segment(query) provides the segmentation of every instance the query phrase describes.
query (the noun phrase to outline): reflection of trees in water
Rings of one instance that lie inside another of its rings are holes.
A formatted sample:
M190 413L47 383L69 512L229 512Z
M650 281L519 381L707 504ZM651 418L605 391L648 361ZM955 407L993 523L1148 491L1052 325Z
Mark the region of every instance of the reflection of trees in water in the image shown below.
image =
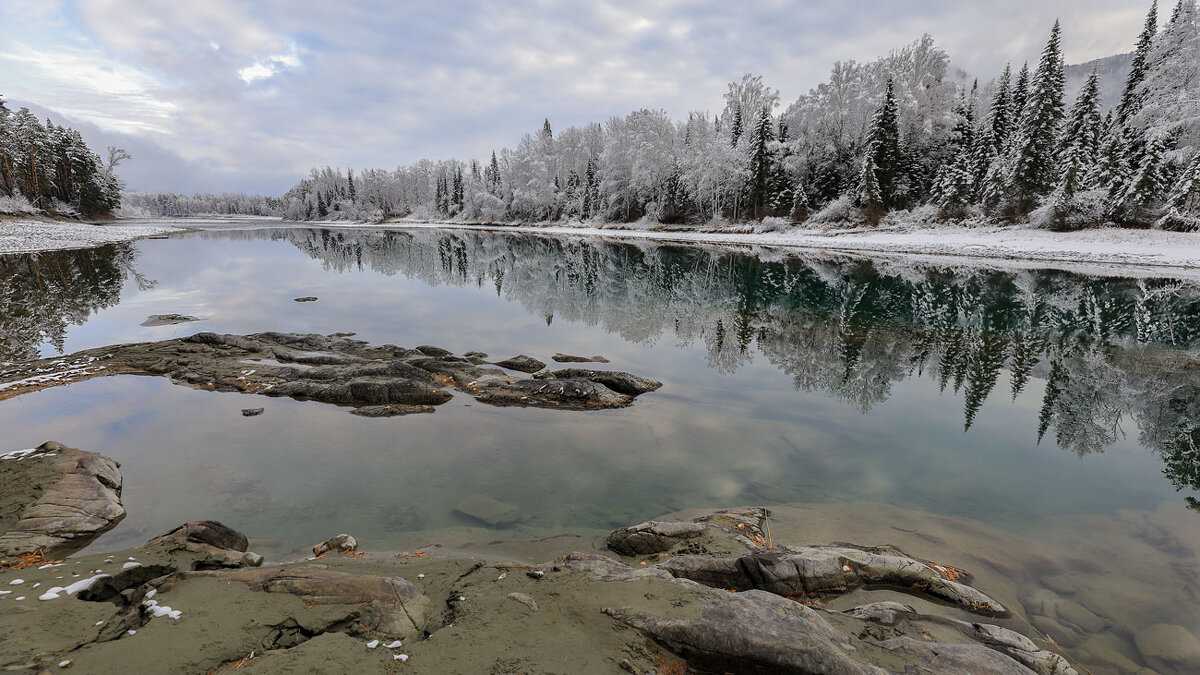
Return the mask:
M0 256L0 361L18 361L39 358L39 345L48 342L62 354L68 325L83 325L93 312L117 304L127 274L144 289L155 284L135 271L136 250L127 244L115 244L93 249Z
M828 392L865 412L889 397L892 382L923 375L964 396L964 426L970 429L983 405L1008 375L1005 394L1015 400L1035 379L1045 382L1037 433L1080 455L1099 452L1123 436L1122 419L1133 418L1141 431L1140 442L1162 454L1169 478L1179 487L1200 488L1200 406L1196 382L1200 371L1200 284L1166 279L1093 278L1054 270L1001 271L878 261L824 254L739 253L726 248L594 241L474 232L287 229L237 236L284 238L335 271L368 268L433 284L476 285L521 303L531 314L595 325L633 342L654 343L669 334L681 345L703 343L710 366L731 373L759 353L792 378L799 389Z

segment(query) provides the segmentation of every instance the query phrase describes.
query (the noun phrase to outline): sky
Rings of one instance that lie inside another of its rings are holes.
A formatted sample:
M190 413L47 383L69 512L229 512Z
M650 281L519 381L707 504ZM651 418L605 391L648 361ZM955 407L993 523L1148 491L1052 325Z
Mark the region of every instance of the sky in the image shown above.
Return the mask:
M720 111L727 83L750 71L781 92L784 106L824 80L835 60L872 61L928 32L950 54L953 65L985 80L997 75L1006 61L1036 60L1056 18L1062 19L1066 62L1076 63L1131 50L1150 4L1148 0L815 0L684 1L416 0L265 0L260 2L152 0L5 0L0 3L0 97L78 128L96 151L114 143L134 155L119 171L130 189L185 192L232 191L279 195L315 166L392 168L421 159L486 158L494 148L510 147L548 118L554 128L580 125L643 108L663 109L677 119L694 110Z

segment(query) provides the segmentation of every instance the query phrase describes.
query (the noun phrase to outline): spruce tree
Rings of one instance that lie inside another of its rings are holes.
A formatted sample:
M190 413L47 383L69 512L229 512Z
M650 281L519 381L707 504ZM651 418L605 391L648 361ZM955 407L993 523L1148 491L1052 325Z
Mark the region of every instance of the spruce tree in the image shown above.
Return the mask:
M1011 100L1012 96L1011 69L1007 63L993 96L988 115L988 119L984 128L976 137L975 149L973 159L973 197L981 200L986 177L996 158L1002 154L1009 137L1011 126Z
M857 201L860 206L868 211L868 217L875 221L884 205L883 195L880 183L878 179L878 170L875 159L876 153L869 148L863 162L859 178L859 185Z
M1125 191L1120 197L1116 212L1127 218L1138 219L1141 210L1151 206L1168 194L1171 188L1170 177L1171 168L1168 154L1171 149L1170 139L1163 134L1153 134L1146 142L1140 165Z
M864 162L861 178L865 178L869 172L875 179L879 205L883 208L891 208L894 204L895 192L904 170L904 154L900 143L898 107L894 95L894 82L890 77L887 82L884 99L873 116L866 141L868 161ZM860 202L866 189L860 186Z
M1024 62L1018 76L1013 89L1011 106L1012 114L1012 122L1014 126L1018 125L1028 99L1030 82L1030 75L1028 62Z
M1013 204L1020 213L1027 213L1035 206L1037 198L1053 189L1057 177L1056 172L1055 149L1064 116L1063 103L1065 84L1061 46L1061 25L1056 21L1038 66L1029 85L1028 97L1022 112L1012 150L1012 173L1009 184Z
M1138 91L1140 85L1145 78L1147 67L1147 57L1158 29L1157 0L1154 0L1145 21L1144 28L1138 39L1131 65L1130 71L1127 77L1121 99L1116 109L1116 118L1119 124L1124 125L1140 106L1142 93Z
M737 146L743 132L743 119L742 112L740 107L735 107L734 112L730 135L730 142L732 148Z
M348 188L348 195L351 202L356 202L356 191L353 176L353 172L352 168L348 168L347 172Z
M768 145L774 140L773 125L769 108L764 105L761 110L751 138L750 173L749 195L754 218L760 218L772 201L771 189L772 177L772 158Z
M1051 225L1057 229L1065 229L1079 225L1073 219L1080 213L1079 194L1092 188L1091 180L1098 162L1101 127L1099 108L1099 89L1097 73L1094 69L1078 96L1070 112L1059 143L1059 178L1051 198Z

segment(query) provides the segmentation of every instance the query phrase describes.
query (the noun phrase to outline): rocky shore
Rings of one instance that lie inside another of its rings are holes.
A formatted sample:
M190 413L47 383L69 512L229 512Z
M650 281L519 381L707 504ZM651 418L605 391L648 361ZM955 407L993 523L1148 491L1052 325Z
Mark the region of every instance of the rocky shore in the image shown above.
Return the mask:
M565 552L538 565L439 554L435 548L397 555L361 552L355 538L345 533L314 546L312 557L267 565L242 533L214 521L190 522L125 552L61 558L61 552L79 543L74 522L41 531L60 543L3 535L7 548L0 570L0 628L8 638L0 644L0 666L15 672L48 672L70 667L79 672L357 672L402 668L416 672L845 673L1029 673L1066 675L1079 672L1051 641L1036 640L997 623L1013 615L1011 609L974 583L968 570L912 556L892 546L794 544L773 540L767 508L742 508L705 514L689 521L650 521L615 530L590 550ZM49 462L101 483L120 509L120 472L111 460L51 442L23 454L8 453L0 463ZM30 468L29 478L52 495L58 482ZM846 597L851 606L835 610L830 601ZM79 511L105 510L93 499ZM5 488L6 505L21 499ZM3 528L26 521L5 517Z

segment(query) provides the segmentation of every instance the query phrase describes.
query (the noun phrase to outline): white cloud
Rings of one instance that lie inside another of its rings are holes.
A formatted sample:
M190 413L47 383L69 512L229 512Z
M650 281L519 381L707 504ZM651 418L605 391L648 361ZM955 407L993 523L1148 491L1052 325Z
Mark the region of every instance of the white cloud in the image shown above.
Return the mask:
M303 65L298 55L296 47L292 45L289 53L270 56L238 71L238 77L248 85L271 78L277 74L287 71L300 71Z

